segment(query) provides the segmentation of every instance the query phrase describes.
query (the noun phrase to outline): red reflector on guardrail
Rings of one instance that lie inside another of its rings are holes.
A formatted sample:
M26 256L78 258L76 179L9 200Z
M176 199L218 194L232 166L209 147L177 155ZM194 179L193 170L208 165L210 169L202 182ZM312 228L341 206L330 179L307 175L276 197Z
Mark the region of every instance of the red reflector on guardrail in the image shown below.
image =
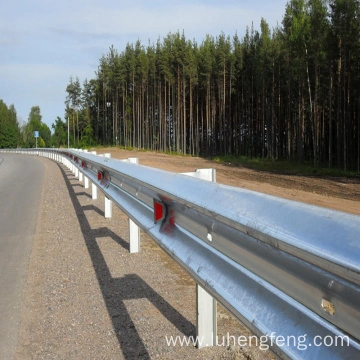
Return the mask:
M164 219L165 217L165 210L166 212L165 206L162 202L156 199L154 199L154 223L156 223Z
M98 171L98 181L102 180L103 178L103 172L102 171Z
M84 167L85 167L85 162L83 160L81 166Z

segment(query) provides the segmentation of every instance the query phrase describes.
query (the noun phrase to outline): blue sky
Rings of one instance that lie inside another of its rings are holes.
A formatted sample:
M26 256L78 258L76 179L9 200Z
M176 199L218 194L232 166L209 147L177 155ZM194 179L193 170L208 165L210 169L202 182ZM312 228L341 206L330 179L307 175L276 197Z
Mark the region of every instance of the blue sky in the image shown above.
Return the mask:
M262 16L268 22L271 28L281 23L288 0L244 0L240 1L226 0L166 0L48 0L12 0L0 2L0 97L7 105L14 104L20 121L27 121L31 107L36 105L40 106L43 121L50 127L58 115L63 119L64 113L65 90L71 76L78 76L82 84L85 78L90 79L95 77L100 57L107 52L111 44L120 52L125 49L126 43L135 43L139 38L143 45L156 42L158 38L162 39L169 33L184 32L187 39L196 39L199 44L208 33L215 37L221 33L232 36L237 32L241 39L245 33L246 27L254 23L254 28L258 30Z

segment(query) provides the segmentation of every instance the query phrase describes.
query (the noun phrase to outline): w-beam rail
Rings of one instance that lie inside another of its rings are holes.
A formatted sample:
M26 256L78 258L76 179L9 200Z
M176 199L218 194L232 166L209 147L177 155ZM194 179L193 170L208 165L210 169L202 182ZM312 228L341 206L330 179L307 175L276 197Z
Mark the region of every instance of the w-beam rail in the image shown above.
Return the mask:
M292 201L234 187L226 186L196 178L139 165L130 161L125 162L72 149L38 149L11 151L49 157L68 166L102 191L107 199L113 202L138 226L146 233L168 254L190 274L201 287L265 342L280 358L301 359L329 358L334 359L354 359L360 357L360 217L341 212ZM216 325L210 330L215 332L211 339L216 337ZM215 345L215 339L206 345Z

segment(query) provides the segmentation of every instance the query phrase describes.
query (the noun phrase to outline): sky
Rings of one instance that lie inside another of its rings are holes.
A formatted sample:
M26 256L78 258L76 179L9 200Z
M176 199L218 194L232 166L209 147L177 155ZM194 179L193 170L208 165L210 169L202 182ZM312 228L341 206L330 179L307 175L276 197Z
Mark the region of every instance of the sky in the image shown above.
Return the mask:
M7 1L3 0L0 4L0 97L8 106L14 104L20 124L27 121L32 106L40 106L42 120L50 127L57 117L64 117L66 90L70 77L79 77L81 83L86 79L94 78L101 56L108 53L109 48L112 44L121 54L127 43L134 43L139 39L143 45L161 40L170 33L184 32L186 39L195 40L200 44L207 34L215 37L223 33L232 37L237 33L241 40L248 26L259 30L261 18L265 19L272 29L281 24L287 0L132 0L15 0Z

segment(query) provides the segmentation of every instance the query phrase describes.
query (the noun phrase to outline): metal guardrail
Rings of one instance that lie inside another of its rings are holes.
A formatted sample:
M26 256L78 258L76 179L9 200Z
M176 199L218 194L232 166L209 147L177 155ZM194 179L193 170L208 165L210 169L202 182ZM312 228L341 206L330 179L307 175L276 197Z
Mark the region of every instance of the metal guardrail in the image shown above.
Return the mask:
M282 358L301 359L328 358L335 359L358 358L360 354L360 217L345 213L279 198L238 188L226 186L161 170L124 162L75 150L47 149L27 152L47 156L76 168L116 204L167 253L189 273L204 289L257 335L266 341L273 351Z

